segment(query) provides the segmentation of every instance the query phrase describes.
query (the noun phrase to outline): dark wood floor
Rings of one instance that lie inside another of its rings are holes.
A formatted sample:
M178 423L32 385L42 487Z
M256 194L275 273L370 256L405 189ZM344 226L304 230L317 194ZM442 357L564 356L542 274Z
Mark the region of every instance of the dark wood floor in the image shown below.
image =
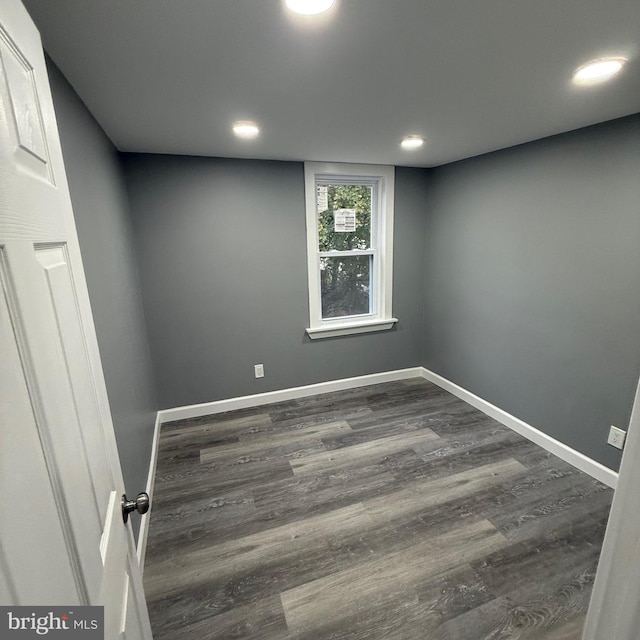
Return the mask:
M579 640L613 492L429 382L417 378L167 424L162 429L144 579L155 639L371 640Z

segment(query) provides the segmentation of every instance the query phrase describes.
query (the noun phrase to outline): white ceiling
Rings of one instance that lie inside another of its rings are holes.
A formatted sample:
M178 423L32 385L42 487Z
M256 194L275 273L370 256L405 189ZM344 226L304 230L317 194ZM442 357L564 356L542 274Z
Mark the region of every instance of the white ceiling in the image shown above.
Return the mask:
M296 160L316 160L434 166L640 111L640 0L340 0L335 10L320 19L293 19L278 0L24 0L43 36L44 46L119 150L129 151ZM569 82L574 68L589 60L606 55L625 56L630 60L621 76L602 86L576 88ZM233 120L256 120L263 129L257 140L236 140L229 129ZM404 134L423 134L428 142L418 151L402 151L398 144Z

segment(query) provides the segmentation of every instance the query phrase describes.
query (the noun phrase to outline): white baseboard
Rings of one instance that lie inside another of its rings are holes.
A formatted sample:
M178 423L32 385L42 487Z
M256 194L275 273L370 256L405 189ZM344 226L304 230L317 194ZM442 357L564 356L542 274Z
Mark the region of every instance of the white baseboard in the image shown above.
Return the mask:
M608 486L615 489L617 484L618 473L546 434L445 378L423 367L420 367L420 375L466 402L531 441Z
M205 403L162 410L157 413L161 424L172 421L209 415L234 410L270 404L283 401L381 383L406 379L422 376L422 367L414 367L405 369L336 380L252 395L238 397Z
M149 469L145 492L149 495L151 506L153 506L153 493L155 480L160 429L162 423L158 412L156 416ZM144 572L144 566L149 526L149 520L151 513L150 511L141 516L140 527L137 544L137 556L141 572Z

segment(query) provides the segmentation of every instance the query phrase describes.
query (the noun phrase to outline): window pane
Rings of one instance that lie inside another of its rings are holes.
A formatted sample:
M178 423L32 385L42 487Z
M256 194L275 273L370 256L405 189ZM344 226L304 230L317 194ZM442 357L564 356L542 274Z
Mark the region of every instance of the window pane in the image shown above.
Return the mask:
M369 185L321 184L316 185L316 210L318 217L319 251L365 249L371 248L371 208L373 187ZM355 214L355 230L352 222Z
M372 271L372 255L334 258L324 257L320 259L322 318L332 318L370 313L370 275Z

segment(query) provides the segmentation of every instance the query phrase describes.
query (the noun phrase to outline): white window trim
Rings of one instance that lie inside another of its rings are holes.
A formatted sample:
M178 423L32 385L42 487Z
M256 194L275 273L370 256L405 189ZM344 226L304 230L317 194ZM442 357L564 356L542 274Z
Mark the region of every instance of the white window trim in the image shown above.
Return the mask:
M391 329L398 320L392 316L394 195L395 167L378 165L305 162L305 192L307 239L308 285L309 294L310 326L305 330L310 338L314 339ZM365 180L375 182L379 200L372 208L372 228L376 231L372 236L376 244L375 249L374 272L373 313L344 318L322 319L316 200L316 182L318 178L322 180L335 180L339 182Z

